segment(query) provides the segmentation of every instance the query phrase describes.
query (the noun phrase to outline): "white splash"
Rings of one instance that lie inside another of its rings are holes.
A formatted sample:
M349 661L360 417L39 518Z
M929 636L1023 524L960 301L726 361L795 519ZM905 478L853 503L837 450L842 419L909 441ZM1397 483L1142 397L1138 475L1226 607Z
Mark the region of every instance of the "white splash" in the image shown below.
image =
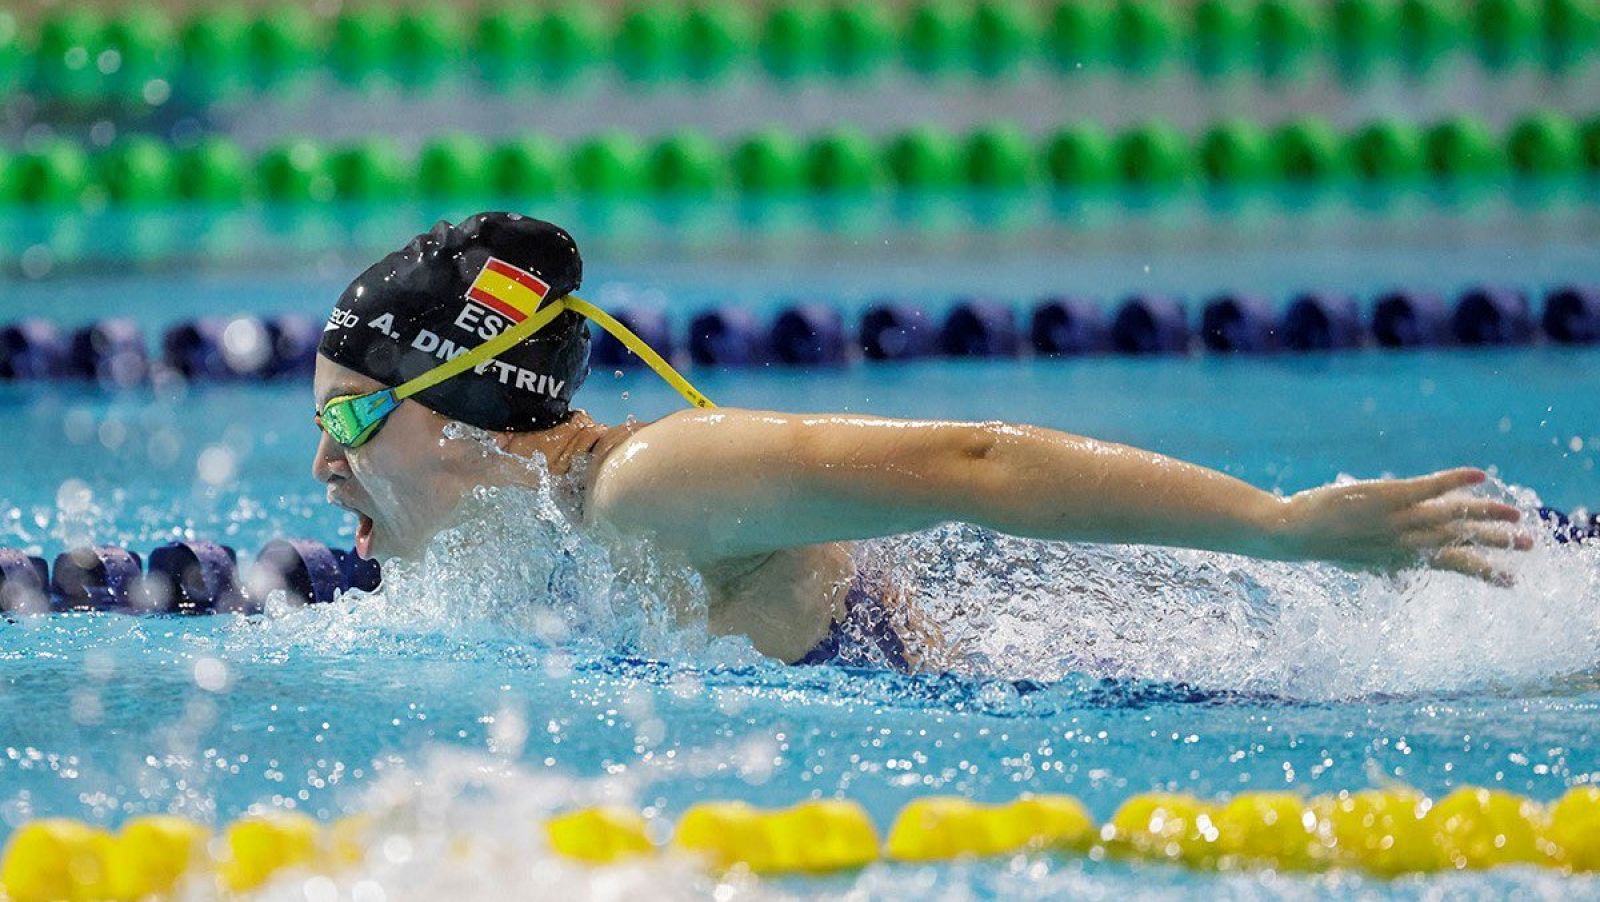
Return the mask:
M418 560L385 560L383 583L376 592L346 592L334 606L293 607L283 603L282 592L269 600L265 622L241 624L235 635L247 643L305 641L327 651L403 643L417 637L468 645L486 640L539 646L576 644L655 657L697 659L715 644L723 657L751 658L727 647L748 642L714 642L705 631L706 592L696 572L685 563L660 553L644 541L625 539L603 528L582 527L576 478L550 477L541 458L525 462L529 484L476 487Z
M748 874L715 877L686 856L657 855L597 868L563 858L550 849L541 826L551 815L575 806L610 804L637 809L628 786L614 781L583 781L529 770L491 756L440 747L414 768L396 767L370 787L358 809L372 820L360 834L358 862L320 874L301 870L283 872L253 897L265 900L380 900L396 902L447 899L717 899L738 900L775 898L779 895ZM670 825L663 817L647 821L657 842L670 836Z
M1455 574L1413 570L1392 577L1352 572L1328 565L1262 561L1198 551L1030 542L955 523L918 535L874 543L867 556L894 574L942 626L955 669L979 675L1053 679L1069 672L1189 683L1209 688L1264 692L1309 699L1345 698L1382 693L1411 693L1543 683L1588 672L1600 665L1600 546L1560 545L1537 523L1533 493L1496 484L1480 490L1521 507L1537 542L1533 551L1500 555L1518 582L1511 588L1498 588Z

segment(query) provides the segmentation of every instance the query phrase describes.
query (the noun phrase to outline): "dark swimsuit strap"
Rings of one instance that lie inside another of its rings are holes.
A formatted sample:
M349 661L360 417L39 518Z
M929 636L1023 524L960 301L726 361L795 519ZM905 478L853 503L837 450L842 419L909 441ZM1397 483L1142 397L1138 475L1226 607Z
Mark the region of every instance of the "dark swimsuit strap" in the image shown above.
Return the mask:
M907 674L911 671L904 641L895 627L889 610L880 598L867 588L863 575L858 571L847 590L844 619L832 621L828 635L795 664L800 665L828 664L863 667L888 667Z

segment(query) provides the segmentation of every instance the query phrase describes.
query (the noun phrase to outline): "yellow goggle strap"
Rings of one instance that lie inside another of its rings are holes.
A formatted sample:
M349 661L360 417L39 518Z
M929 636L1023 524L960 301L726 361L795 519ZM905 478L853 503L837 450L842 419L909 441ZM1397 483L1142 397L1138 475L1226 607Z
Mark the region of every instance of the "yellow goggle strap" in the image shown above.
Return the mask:
M570 295L564 299L567 307L579 313L599 325L640 358L662 379L678 392L684 399L697 408L714 408L714 404L691 384L651 347L623 324L606 312L582 299Z
M541 308L521 322L470 350L396 387L393 391L396 399L403 399L427 389L495 357L524 340L547 325L566 309L564 301L559 300Z
M692 405L703 409L716 406L693 386L664 359L628 328L600 309L578 297L570 295L541 307L526 319L480 345L396 387L392 393L397 400L409 397L490 360L539 331L566 310L571 309L598 324L646 362L649 367Z

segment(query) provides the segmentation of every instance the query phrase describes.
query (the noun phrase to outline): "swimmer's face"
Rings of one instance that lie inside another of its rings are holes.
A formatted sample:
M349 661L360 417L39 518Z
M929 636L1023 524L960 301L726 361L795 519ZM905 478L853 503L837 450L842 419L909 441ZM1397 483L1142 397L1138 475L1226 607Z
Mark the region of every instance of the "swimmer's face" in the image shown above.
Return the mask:
M321 434L312 468L313 477L326 484L329 502L353 511L360 517L356 538L356 551L367 558L418 557L428 540L439 530L467 492L484 480L485 450L481 444L465 439L445 437L444 429L452 421L412 400L403 401L371 439L356 449L347 449ZM316 361L313 389L317 410L331 397L372 392L386 386L319 355Z

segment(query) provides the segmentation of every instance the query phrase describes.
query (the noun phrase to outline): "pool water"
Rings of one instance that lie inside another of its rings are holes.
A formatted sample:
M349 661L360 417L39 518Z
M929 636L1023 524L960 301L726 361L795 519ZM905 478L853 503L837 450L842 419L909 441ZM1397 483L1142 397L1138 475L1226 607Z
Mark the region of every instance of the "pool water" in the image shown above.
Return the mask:
M578 802L617 800L669 820L694 801L731 797L771 806L835 794L860 801L884 828L908 799L941 792L1000 802L1024 792L1070 792L1103 821L1130 794L1163 788L1210 796L1280 787L1309 794L1405 782L1434 794L1477 783L1548 800L1600 776L1600 549L1544 543L1512 563L1519 585L1499 590L1450 575L1410 573L1391 578L1174 550L1040 545L955 526L872 544L862 554L893 565L961 648L952 674L913 676L835 668L789 668L758 658L745 643L667 624L663 596L697 590L666 560L645 588L618 580L615 565L563 523L554 498L533 490L480 497L472 533L446 533L423 566L395 570L381 593L310 608L274 607L261 617L155 618L84 614L20 620L0 630L0 834L35 816L70 816L113 825L137 813L172 811L219 824L261 807L293 807L323 818L377 809L401 841L380 844L337 888L402 898L651 894L688 897L815 893L899 898L1093 895L1564 896L1600 893L1594 879L1517 869L1386 881L1355 875L1197 874L1174 868L1039 855L935 866L880 865L832 878L718 882L676 861L647 862L598 875L554 859L533 827L541 813ZM1018 420L1152 448L1288 493L1347 475L1413 474L1465 463L1493 468L1489 492L1532 508L1600 506L1600 350L1539 349L1263 358L952 361L834 370L695 373L696 383L721 404L760 408ZM300 535L348 545L354 523L327 504L309 472L314 441L308 385L165 385L118 394L76 386L0 385L11 437L0 493L0 543L50 555L88 541L145 549L180 536L224 540L248 556L271 536ZM113 285L148 328L240 296L213 282L136 275ZM601 420L662 415L679 401L648 374L595 372L579 398ZM327 283L283 279L234 306L322 311ZM281 879L267 895L323 898L301 876ZM450 838L475 836L479 853L445 856Z

